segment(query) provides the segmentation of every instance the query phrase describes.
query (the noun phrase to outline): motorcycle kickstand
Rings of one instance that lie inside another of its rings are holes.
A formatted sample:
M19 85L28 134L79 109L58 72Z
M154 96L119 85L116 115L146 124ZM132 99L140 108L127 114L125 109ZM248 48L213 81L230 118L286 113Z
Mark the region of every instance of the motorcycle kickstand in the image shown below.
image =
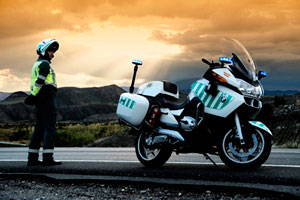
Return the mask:
M207 160L210 160L213 164L214 166L218 168L218 165L213 161L211 157L210 157L205 153L203 153L203 154Z

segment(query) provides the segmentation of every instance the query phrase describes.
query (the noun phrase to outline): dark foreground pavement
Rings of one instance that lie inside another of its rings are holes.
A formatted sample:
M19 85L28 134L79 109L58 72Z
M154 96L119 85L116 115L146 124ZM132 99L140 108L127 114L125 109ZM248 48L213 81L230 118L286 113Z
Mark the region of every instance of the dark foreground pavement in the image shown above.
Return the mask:
M254 171L234 171L222 165L217 168L210 164L198 164L168 163L160 168L147 168L136 162L63 162L62 166L43 167L45 166L27 167L25 161L17 161L3 162L0 162L0 176L3 182L17 180L16 184L20 181L27 181L33 178L37 178L39 183L46 181L46 183L53 181L60 184L64 184L68 183L89 185L93 183L102 185L104 184L103 188L107 187L107 184L120 184L115 190L117 191L131 184L142 188L136 190L138 191L155 191L155 189L165 187L182 189L172 191L179 194L192 189L206 195L208 191L214 191L214 194L233 194L232 198L238 195L247 195L242 197L262 197L267 195L268 198L291 199L300 199L300 168L296 167L264 166Z

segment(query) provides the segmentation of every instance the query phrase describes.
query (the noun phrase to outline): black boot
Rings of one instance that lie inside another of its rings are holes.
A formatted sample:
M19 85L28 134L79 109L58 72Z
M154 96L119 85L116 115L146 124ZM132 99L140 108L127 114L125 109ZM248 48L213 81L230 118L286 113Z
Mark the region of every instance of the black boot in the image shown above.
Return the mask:
M38 158L39 154L37 153L31 153L31 151L28 155L28 159L27 166L35 166L42 165L42 162L38 160Z
M63 163L59 161L55 161L53 158L53 153L43 153L43 165L46 166L60 165Z
M47 161L43 161L43 165L46 166L60 165L63 163L61 161L57 161L53 160L52 161L48 160Z

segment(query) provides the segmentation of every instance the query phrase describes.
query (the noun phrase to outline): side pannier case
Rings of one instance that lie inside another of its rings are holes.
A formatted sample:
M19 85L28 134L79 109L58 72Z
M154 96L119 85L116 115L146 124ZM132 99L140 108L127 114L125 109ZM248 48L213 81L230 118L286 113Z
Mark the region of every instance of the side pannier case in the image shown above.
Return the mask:
M145 97L138 95L130 93L124 93L120 95L117 111L117 116L123 120L131 124L132 125L137 126L141 124L145 117L149 108L149 102Z

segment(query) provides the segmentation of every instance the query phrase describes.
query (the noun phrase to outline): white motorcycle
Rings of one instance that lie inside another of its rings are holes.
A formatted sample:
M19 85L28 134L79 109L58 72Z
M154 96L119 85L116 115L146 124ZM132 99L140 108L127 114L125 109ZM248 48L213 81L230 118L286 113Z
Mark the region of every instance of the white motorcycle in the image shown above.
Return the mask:
M142 164L148 167L159 167L166 163L173 151L177 153L198 153L202 154L216 165L208 154L218 155L226 166L236 169L246 170L260 167L270 156L272 132L263 123L255 120L262 107L261 98L264 92L259 80L268 75L262 71L257 72L252 58L244 46L236 40L226 40L225 42L231 51L232 58L220 57L217 63L202 59L209 67L203 78L193 83L185 102L179 105L171 102L179 99L178 87L174 83L163 81L153 81L142 84L138 89L137 94L133 94L134 84L138 66L144 64L137 59L132 62L135 66L132 82L129 93L123 93L120 97L117 109L117 113L120 123L133 127L129 133L137 135L135 148L137 157Z

